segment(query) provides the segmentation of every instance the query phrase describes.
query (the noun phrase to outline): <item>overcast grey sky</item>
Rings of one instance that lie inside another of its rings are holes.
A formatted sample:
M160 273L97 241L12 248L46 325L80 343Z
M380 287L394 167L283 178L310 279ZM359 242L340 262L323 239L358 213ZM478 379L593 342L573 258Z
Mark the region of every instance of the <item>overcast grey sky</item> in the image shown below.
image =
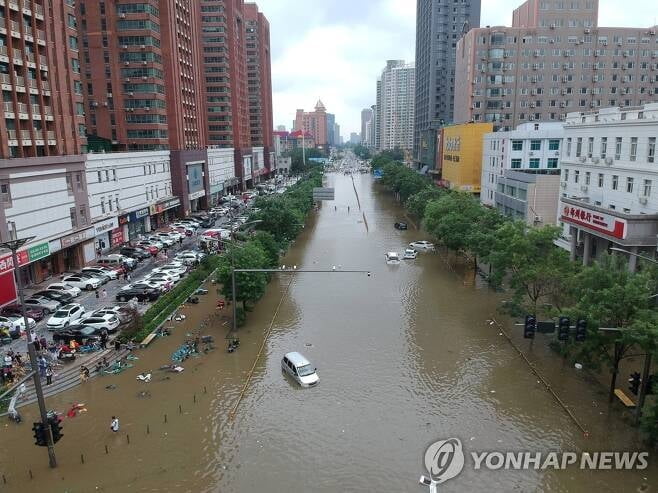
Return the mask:
M320 97L330 113L335 113L343 136L348 139L350 132L360 132L360 109L374 104L376 79L387 59L404 59L410 62L414 60L416 0L257 0L260 9L270 21L271 35L274 123L290 129L296 108L312 109ZM655 24L658 13L655 0L600 0L600 26L630 26L647 27ZM511 25L511 11L523 0L482 0L482 12L481 25Z

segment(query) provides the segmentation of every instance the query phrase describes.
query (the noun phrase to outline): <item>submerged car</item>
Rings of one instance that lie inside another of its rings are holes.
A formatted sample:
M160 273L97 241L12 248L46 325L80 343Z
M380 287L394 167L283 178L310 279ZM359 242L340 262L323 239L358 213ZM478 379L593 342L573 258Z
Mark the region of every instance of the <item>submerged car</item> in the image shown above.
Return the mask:
M403 259L416 259L418 254L419 253L415 250L411 248L406 248L403 257Z
M317 370L300 352L290 352L285 354L281 362L282 370L293 378L297 383L303 387L309 387L317 385L319 382L319 378L317 374Z
M408 228L407 223L403 222L396 222L394 225L395 228L399 230L407 230Z
M424 240L420 240L420 241L413 242L409 244L409 247L412 248L417 251L432 251L436 250L434 244L428 241Z

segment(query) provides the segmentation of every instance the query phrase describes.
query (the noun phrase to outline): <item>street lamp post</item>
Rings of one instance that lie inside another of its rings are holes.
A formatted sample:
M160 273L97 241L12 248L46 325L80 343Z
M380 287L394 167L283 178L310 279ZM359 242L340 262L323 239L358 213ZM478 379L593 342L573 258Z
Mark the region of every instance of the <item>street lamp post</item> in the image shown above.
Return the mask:
M10 232L10 240L5 242L0 243L0 248L5 248L11 250L12 254L12 260L17 285L18 293L27 339L27 345L30 362L33 373L33 381L42 423L46 433L47 446L49 459L49 464L51 468L55 468L57 464L54 447L52 432L48 422L47 412L39 373L37 370L38 366L36 352L30 330L24 297L22 281L19 271L19 267L17 255L18 249L36 237L30 237L19 239L16 236L15 225L12 225Z

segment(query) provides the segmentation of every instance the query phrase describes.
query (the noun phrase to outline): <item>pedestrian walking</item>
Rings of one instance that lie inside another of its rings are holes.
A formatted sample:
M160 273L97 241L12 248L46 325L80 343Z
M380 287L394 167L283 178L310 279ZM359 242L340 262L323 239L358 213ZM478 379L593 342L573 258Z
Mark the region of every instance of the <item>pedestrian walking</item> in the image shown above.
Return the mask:
M115 350L118 352L121 351L121 343L117 338L114 343Z
M46 369L47 371L48 364L45 358L44 358L42 354L38 359L37 363L40 377L43 378L46 376Z
M103 288L101 292L101 299L104 300L107 298L107 292L105 288Z
M100 295L99 297L99 292L97 288L95 291L95 298L98 299L99 299Z
M126 268L124 266L123 279L126 283L128 280L128 272Z
M127 277L127 281L130 282L131 280L131 274L129 273L126 274Z
M179 247L180 246L182 246L183 241L183 237L182 236L178 238Z
M88 379L90 375L89 369L85 366L83 364L80 368L80 379L82 383L86 382Z
M118 432L119 430L119 421L117 417L113 416L112 415L111 425L110 423L110 428L112 432Z
M47 365L49 366L46 369L45 376L46 374L46 384L48 385L52 384L53 370L51 365Z
M103 329L101 332L100 337L100 344L102 349L106 349L107 339L108 341L108 335L107 330Z
M33 338L33 344L36 352L39 352L41 348L40 340L37 338Z

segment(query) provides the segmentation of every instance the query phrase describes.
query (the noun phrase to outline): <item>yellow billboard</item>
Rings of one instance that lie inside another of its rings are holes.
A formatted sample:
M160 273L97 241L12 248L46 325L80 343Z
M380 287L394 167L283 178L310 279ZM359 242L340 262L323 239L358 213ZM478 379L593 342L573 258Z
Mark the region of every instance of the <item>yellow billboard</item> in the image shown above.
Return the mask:
M493 123L467 123L444 127L443 131L442 156L441 162L442 174L442 183L448 188L476 194L480 194L481 186L482 154L483 138L486 133L493 132Z

